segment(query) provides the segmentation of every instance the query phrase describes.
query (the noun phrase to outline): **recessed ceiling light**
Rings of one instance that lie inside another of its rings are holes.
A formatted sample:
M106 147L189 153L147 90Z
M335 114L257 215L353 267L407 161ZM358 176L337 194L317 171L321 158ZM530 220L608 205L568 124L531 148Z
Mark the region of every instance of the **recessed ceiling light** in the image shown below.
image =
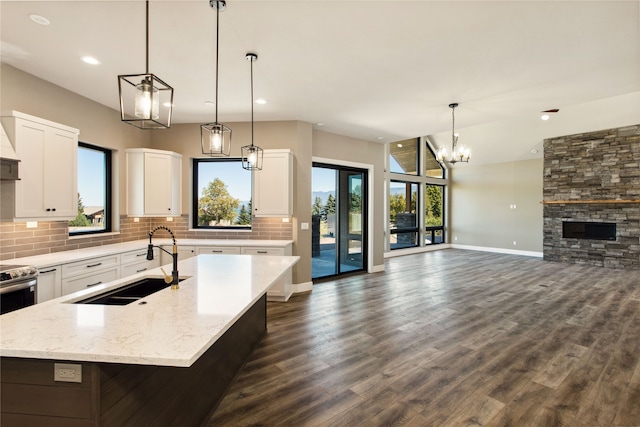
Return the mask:
M399 144L398 142L397 147L402 148L403 146L400 142ZM381 139L381 137L378 137L378 139Z
M30 14L29 16L32 21L37 24L41 25L46 26L50 25L50 21L46 18L42 16L35 14Z
M257 104L261 104L262 105L267 103L267 101L263 99L259 98L261 99L256 99L255 103Z
M162 104L164 105L162 106L167 107L172 107L172 104L170 102L166 102Z
M91 65L96 65L100 64L100 61L93 57L89 56L84 56L80 59L84 62Z
M538 153L538 150L534 148L535 149L531 149L531 153L536 154Z
M549 119L551 117L547 114L542 114L541 117L542 120L545 121Z
M204 104L210 106L215 106L215 102L211 101L205 101Z
M326 125L322 122L318 122L317 121L316 126L323 126Z

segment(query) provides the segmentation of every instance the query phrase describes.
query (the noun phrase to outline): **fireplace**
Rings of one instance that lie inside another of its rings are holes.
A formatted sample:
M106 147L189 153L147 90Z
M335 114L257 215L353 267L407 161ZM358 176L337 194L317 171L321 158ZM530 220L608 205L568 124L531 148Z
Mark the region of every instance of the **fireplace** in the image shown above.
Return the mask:
M563 221L562 226L562 238L569 238L586 239L597 240L616 240L616 224L607 222L592 222L570 221Z
M640 163L640 124L625 127L552 138L544 140L543 205L543 256L545 260L622 269L640 269L640 175L638 171Z

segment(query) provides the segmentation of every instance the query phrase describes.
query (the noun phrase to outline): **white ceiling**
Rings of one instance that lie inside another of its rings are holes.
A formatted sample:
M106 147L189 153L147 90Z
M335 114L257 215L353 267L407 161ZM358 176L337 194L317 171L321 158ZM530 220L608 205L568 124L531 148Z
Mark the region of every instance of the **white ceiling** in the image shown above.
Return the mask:
M463 1L227 0L227 10L220 14L219 118L222 123L250 120L250 66L244 55L253 51L260 57L254 65L255 97L267 99L266 105L255 105L256 121L289 120L323 123L322 130L385 143L429 134L435 145L450 144L451 114L448 104L456 101L456 131L473 152L472 160L481 163L541 157L543 138L640 122L640 1ZM1 1L1 61L118 110L117 75L145 73L145 1ZM173 123L201 123L213 121L214 109L203 102L215 99L214 66L216 13L207 0L152 0L150 4L150 71L175 88ZM29 20L29 14L38 14L50 20L50 26L40 26ZM96 67L79 61L82 55L92 55L102 62ZM541 110L560 108L547 123L540 120Z

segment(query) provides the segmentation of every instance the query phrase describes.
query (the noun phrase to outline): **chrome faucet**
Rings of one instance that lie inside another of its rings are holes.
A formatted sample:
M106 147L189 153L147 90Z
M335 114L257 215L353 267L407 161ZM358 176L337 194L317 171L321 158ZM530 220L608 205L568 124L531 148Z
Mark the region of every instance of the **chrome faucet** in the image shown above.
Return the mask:
M171 285L171 289L175 290L179 289L178 266L177 268L178 260L178 254L176 240L173 232L167 226L158 226L149 232L149 242L146 260L154 260L153 250L154 246L152 242L152 237L155 232L161 229L166 230L171 235L173 242L173 254L160 246L155 246L161 250L172 256L172 274L169 275L161 268L164 275L164 282Z

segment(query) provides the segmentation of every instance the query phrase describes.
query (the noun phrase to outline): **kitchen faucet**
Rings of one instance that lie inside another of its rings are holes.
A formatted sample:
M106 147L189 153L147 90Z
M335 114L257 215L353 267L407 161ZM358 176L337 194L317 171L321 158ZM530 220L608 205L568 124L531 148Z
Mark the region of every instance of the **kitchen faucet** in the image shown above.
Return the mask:
M167 226L158 226L149 232L149 242L146 260L154 260L153 250L154 246L152 243L152 237L155 232L161 229L166 230L171 235L173 242L173 254L162 247L156 245L159 249L171 255L173 263L172 268L172 274L169 275L161 268L164 275L164 282L171 285L171 289L175 290L179 289L178 266L177 268L178 260L178 254L176 240L173 232Z

